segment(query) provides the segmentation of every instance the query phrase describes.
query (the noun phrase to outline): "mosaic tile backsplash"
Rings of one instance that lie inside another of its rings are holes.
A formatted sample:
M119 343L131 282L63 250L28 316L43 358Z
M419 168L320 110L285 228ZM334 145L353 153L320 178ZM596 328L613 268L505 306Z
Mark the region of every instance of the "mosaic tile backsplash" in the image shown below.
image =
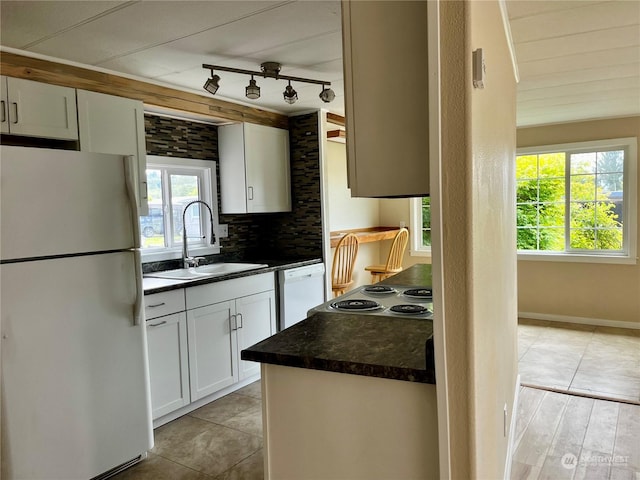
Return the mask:
M209 261L229 261L316 258L322 258L322 225L321 221L320 172L318 117L317 112L290 118L290 144L292 212L261 214L225 215L219 214L219 223L228 224L229 237L221 240L222 250L220 255L212 256ZM145 114L146 154L218 161L218 144L217 127L207 124ZM163 262L154 262L142 265L145 272L181 267L179 259ZM220 174L218 168L217 173L219 193Z

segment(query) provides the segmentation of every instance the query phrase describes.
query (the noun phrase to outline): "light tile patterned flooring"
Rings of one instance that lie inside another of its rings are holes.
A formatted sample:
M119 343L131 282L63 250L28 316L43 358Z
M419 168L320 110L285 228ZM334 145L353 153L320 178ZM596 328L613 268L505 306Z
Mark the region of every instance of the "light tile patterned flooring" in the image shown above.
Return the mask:
M522 384L536 386L540 388L521 387L512 457L512 480L537 480L548 479L640 480L640 330L633 330L520 319L518 331L519 353L519 369Z
M519 363L522 383L548 389L521 387L516 425L511 479L554 479L640 480L640 406L631 403L640 403L640 331L634 331L521 319L518 327ZM113 478L119 480L263 480L261 401L260 383L256 382L155 430L155 446L146 460ZM618 398L624 403L564 394L560 392L572 392L604 398Z
M544 479L563 480L581 480L585 479L604 480L640 480L640 406L631 404L570 395L526 387L521 387L512 460L511 480L540 480Z
M155 446L148 455L147 459L113 478L119 480L263 480L262 427L261 393L260 382L255 382L247 386L208 404L155 430Z
M640 330L625 329L534 320L520 319L518 331L519 357L519 369L522 384L526 386L544 387L559 392L567 392L599 398L623 401L640 404Z

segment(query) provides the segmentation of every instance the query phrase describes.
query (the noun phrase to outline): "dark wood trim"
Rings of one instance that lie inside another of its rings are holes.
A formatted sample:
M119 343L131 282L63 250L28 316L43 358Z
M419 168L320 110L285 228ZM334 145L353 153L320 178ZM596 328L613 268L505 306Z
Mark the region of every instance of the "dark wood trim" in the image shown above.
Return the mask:
M327 122L335 124L341 126L345 127L345 117L344 117L340 115L329 112L327 112L326 117Z
M328 131L327 132L327 139L333 141L340 143L345 143L346 141L346 132L343 130L330 130Z
M225 121L247 122L288 129L288 116L255 108L249 107L174 89L84 68L5 52L0 55L0 71L3 75L37 81L140 100L145 104L202 115Z

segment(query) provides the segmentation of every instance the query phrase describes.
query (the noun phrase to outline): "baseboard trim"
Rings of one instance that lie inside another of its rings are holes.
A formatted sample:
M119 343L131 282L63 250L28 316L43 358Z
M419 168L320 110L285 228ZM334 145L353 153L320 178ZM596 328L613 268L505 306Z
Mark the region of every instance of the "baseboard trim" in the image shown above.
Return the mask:
M518 312L518 317L523 318L541 320L545 320L555 322L573 323L609 327L632 329L640 329L640 323L612 320L594 318L540 313L530 312Z
M512 409L511 414L508 438L508 442L506 459L506 463L504 471L504 480L511 480L511 471L513 451L517 415L518 409L521 380L520 374L518 374L516 378L515 389Z

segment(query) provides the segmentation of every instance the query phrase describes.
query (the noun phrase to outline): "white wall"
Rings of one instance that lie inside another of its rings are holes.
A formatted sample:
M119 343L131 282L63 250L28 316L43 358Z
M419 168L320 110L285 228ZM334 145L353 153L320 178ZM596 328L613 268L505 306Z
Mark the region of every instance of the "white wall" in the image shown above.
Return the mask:
M346 148L345 144L325 140L324 150L327 185L327 203L329 222L329 230L333 232L337 231L379 226L379 207L380 203L379 199L357 198L352 198L347 183ZM359 250L354 269L354 287L371 283L371 275L363 269L369 265L378 264L380 260L380 242L360 243ZM332 262L335 249L331 249L331 260Z

